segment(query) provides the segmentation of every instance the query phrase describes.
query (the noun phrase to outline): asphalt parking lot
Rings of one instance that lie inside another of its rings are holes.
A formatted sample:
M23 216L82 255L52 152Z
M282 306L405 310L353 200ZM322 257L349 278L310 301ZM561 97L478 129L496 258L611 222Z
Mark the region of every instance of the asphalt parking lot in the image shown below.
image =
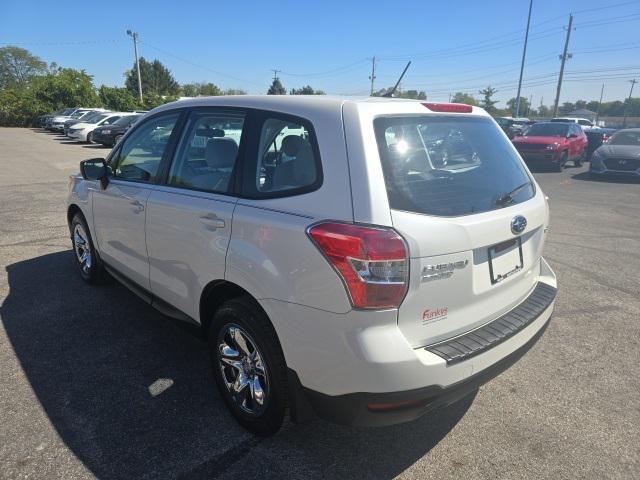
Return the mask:
M75 145L58 135L29 129L0 129L0 378L0 478L297 478L384 479L391 478L486 479L640 478L640 183L589 181L586 167L534 174L550 199L552 220L545 256L557 273L560 290L553 320L539 343L513 367L469 397L444 410L413 423L380 429L357 429L316 421L302 425L287 424L277 436L260 440L243 431L230 417L212 383L206 347L190 328L162 316L115 282L94 289L83 284L74 268L64 212L68 175L77 171L78 160L106 155L109 150L93 145Z

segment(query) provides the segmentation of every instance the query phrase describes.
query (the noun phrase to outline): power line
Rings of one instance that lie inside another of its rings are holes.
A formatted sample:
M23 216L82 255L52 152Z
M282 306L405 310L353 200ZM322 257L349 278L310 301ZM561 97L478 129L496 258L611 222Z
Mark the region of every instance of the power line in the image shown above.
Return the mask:
M144 41L140 41L140 43L171 57L188 64L202 69L218 75L232 79L238 81L251 84L262 87L265 85L256 82L244 79L215 70L203 65L196 63L184 58L159 48Z

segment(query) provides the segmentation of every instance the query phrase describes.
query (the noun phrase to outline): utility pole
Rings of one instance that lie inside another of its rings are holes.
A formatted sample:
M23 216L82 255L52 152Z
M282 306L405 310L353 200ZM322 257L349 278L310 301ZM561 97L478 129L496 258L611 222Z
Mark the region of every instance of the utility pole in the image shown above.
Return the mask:
M567 53L570 39L570 35L572 30L572 26L573 18L571 14L569 17L569 23L567 29L567 33L563 53L560 58L561 60L561 65L558 82L556 95L554 105L553 117L557 117L561 89L563 78L565 63L567 59L572 57L572 55Z
M514 116L517 117L519 116L520 104L520 100L522 81L527 47L531 16L532 10L532 6L533 0L530 0L530 4L529 8L525 39L522 57L520 73L517 93L516 100L515 111Z
M372 71L370 77L369 75L370 83L370 95L373 96L374 90L374 82L376 78L375 72L376 66L376 58L377 57L373 56L372 61Z
M631 104L632 95L635 83L637 83L637 81L634 77L634 79L630 80L631 86L630 93L628 99L628 105L626 106L623 121L623 128L627 127L626 126L627 114L629 108Z
M529 98L529 104L527 110L527 115L528 117L533 104L532 103L533 97L532 93Z
M138 38L138 33L127 29L127 34L132 37L134 46L134 50L138 82L139 98L141 105L143 102L143 98L141 76L138 53L138 47L137 47L139 39Z
M604 88L605 84L603 83L602 85L600 98L599 101L597 110L596 115L595 122L596 126L598 123L601 107L603 96Z
M274 72L273 81L275 81L279 79L277 74L281 72L281 70L276 69L272 69L270 70Z

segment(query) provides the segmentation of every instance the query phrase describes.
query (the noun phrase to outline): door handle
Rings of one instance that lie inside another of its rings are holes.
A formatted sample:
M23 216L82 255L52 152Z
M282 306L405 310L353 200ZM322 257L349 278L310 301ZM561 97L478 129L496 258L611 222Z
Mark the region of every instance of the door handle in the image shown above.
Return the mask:
M205 225L207 229L214 230L225 227L225 221L219 218L214 214L208 214L200 217L200 222Z
M134 206L133 211L136 213L140 213L145 210L143 209L145 208L143 204L140 201L136 200L132 200L134 201L130 201L130 205Z

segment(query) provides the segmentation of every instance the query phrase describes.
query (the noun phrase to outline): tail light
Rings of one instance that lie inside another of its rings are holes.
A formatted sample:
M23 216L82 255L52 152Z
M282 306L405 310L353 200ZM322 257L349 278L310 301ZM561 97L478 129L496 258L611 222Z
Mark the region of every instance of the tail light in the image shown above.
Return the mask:
M610 136L606 134L602 134L602 143L606 143L608 141L609 137Z
M436 112L455 113L472 113L473 107L470 105L458 103L422 103L425 107L432 111Z
M323 222L308 228L308 234L317 247L338 273L344 283L352 304L355 308L370 309L393 308L399 306L406 293L408 284L408 252L404 241L400 235L392 229L331 222Z

